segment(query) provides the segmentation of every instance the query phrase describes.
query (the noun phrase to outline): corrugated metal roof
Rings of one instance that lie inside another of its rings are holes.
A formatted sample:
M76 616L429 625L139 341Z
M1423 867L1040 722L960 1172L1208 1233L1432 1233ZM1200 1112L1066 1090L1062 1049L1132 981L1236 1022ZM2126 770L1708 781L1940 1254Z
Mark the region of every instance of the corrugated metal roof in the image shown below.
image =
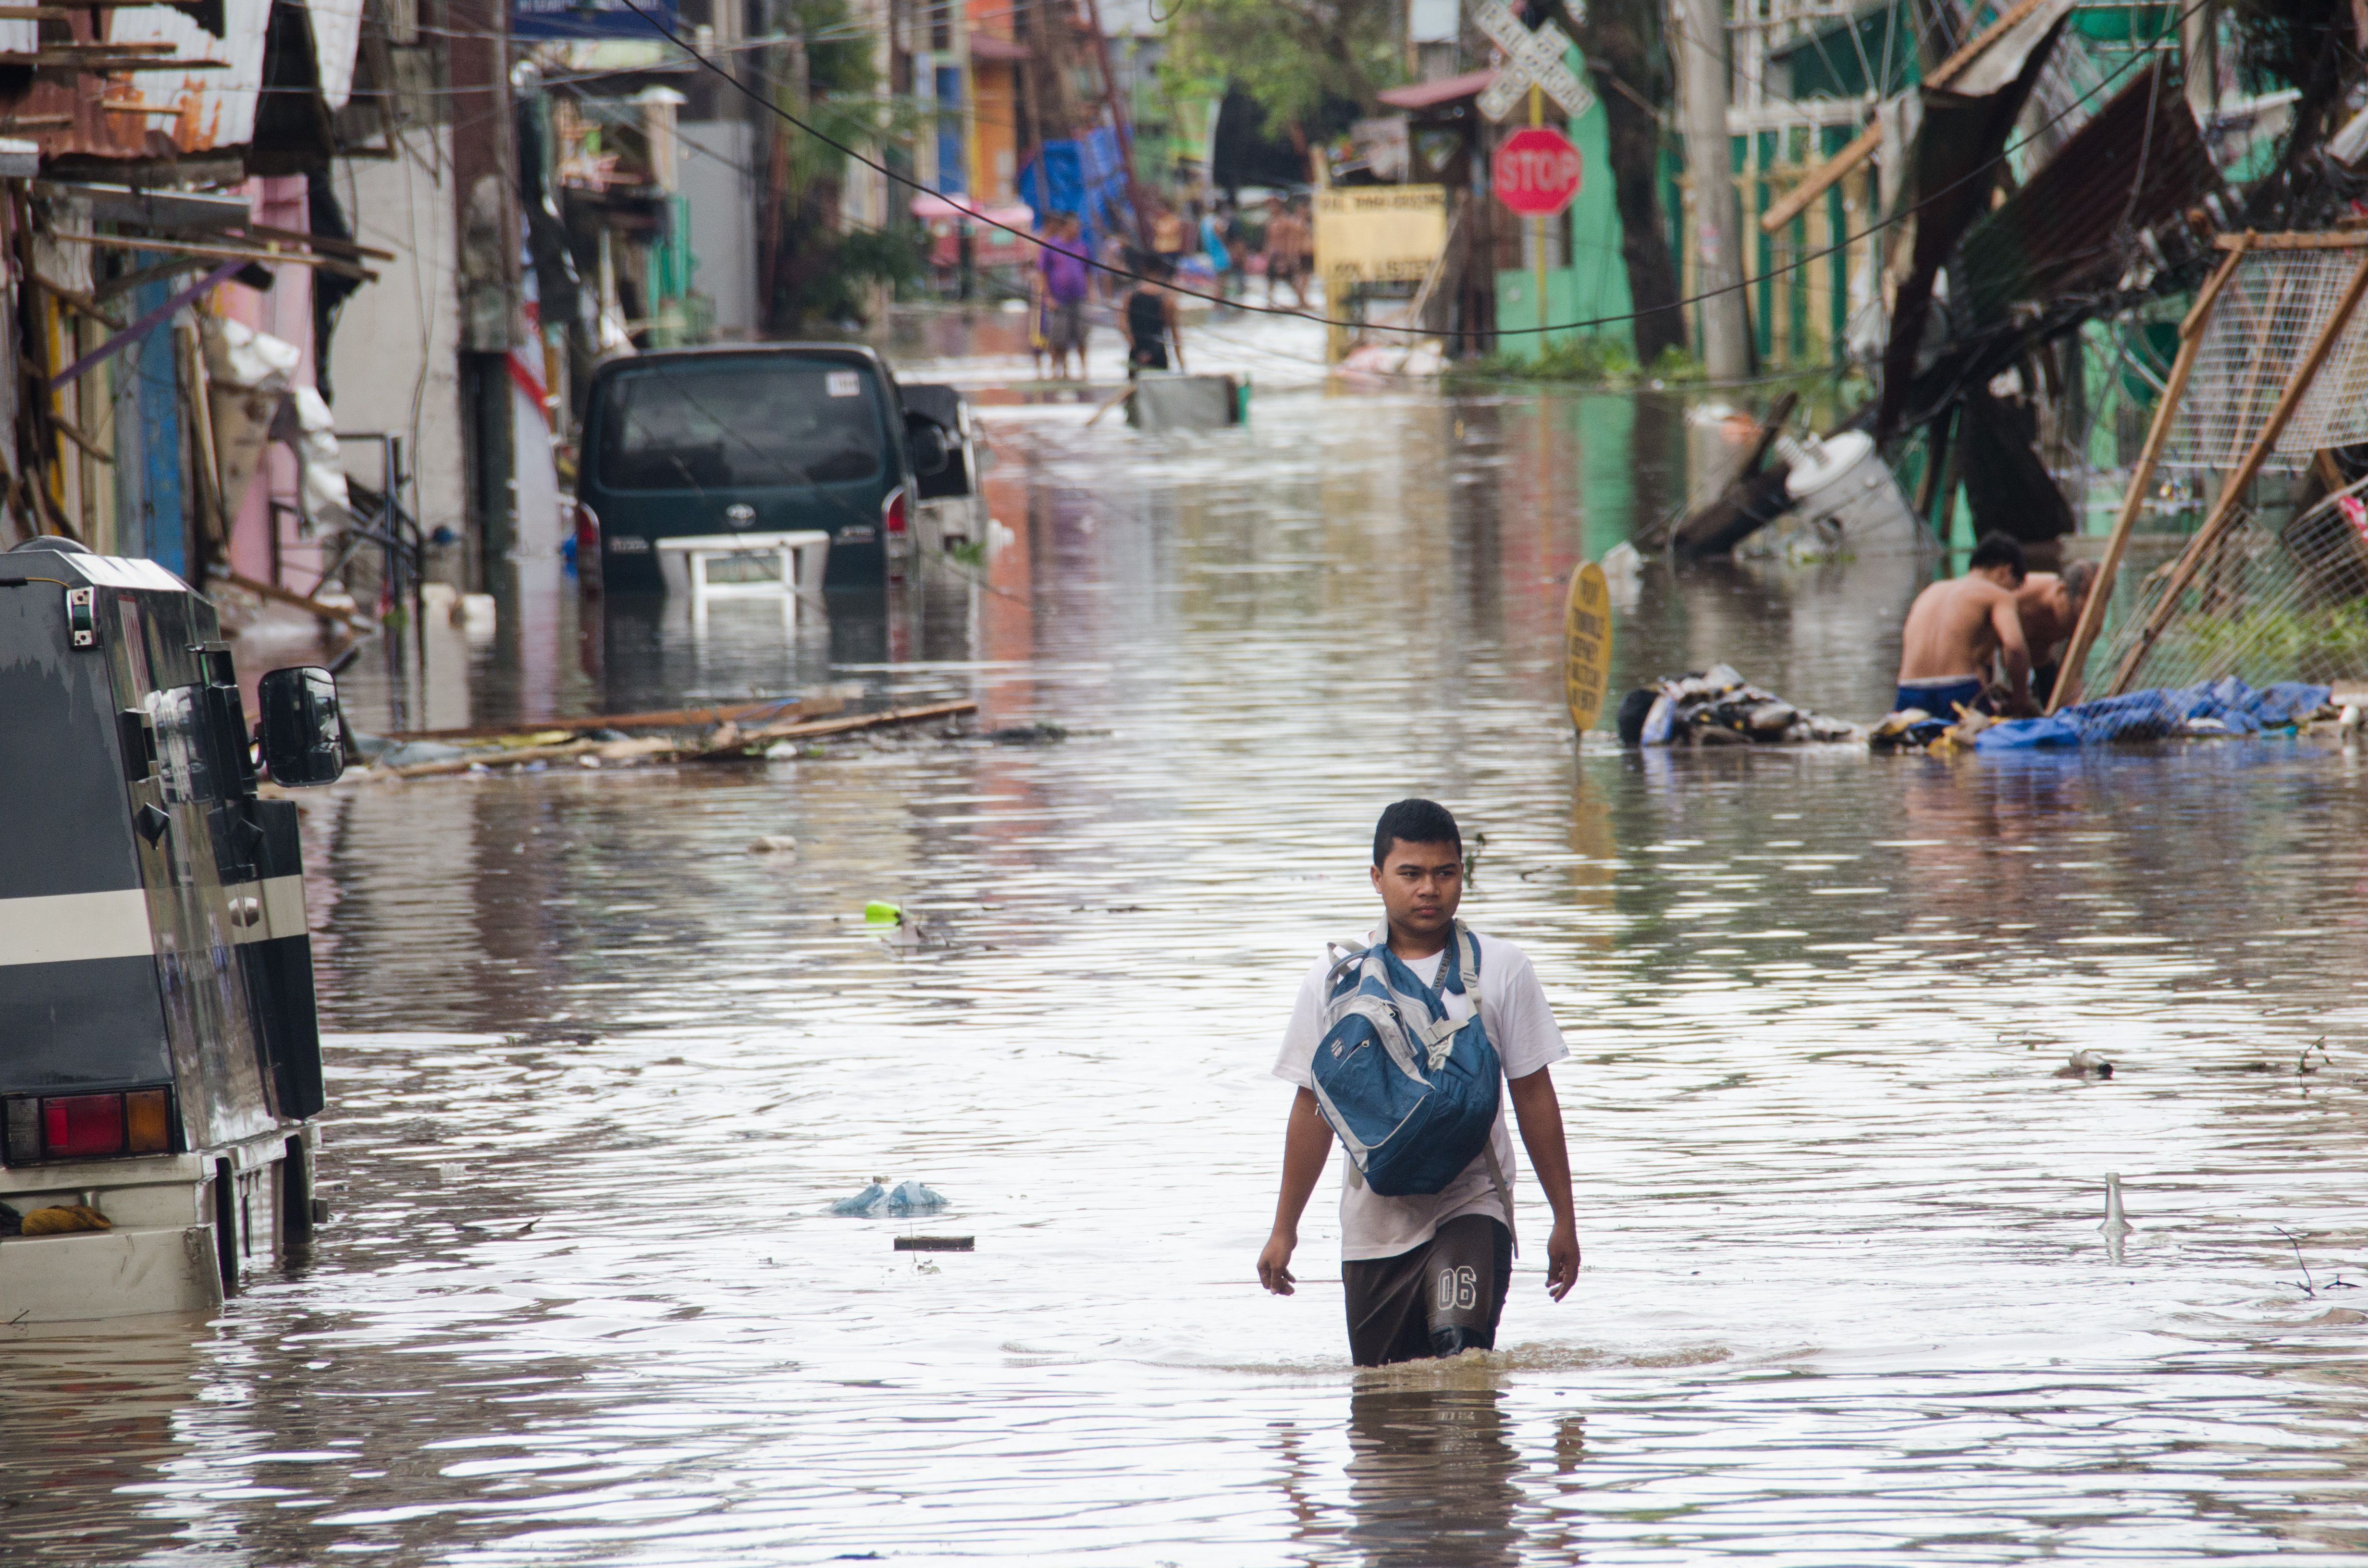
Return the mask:
M1999 321L2017 301L2044 301L2112 282L2129 264L2131 238L2197 203L2219 185L2219 176L2202 142L2177 74L2159 62L2130 83L2019 191L1972 228L1965 238L1959 270L1976 320Z
M71 128L39 134L45 153L113 158L165 158L241 148L252 143L263 83L274 0L222 0L223 33L219 38L179 11L161 6L132 6L106 11L106 41L173 45L176 60L218 62L223 68L200 70L164 67L101 77L85 74L70 83L39 81L17 112L28 115L66 113L75 120ZM308 0L303 10L312 40L313 75L327 108L340 108L350 97L364 0ZM0 22L0 48L9 47L10 28L36 28L38 23ZM72 24L77 38L89 37L88 24L79 17Z

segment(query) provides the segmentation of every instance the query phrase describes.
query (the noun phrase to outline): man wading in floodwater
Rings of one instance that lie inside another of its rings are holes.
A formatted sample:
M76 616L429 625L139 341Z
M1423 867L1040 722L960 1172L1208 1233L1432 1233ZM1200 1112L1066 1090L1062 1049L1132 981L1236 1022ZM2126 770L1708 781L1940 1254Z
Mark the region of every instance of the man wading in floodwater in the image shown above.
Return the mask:
M1512 1248L1510 1186L1518 1175L1501 1104L1483 1151L1436 1191L1383 1197L1351 1167L1345 1173L1340 1209L1348 1324L1353 1360L1361 1367L1492 1347L1508 1288ZM1572 1289L1579 1266L1565 1131L1548 1066L1568 1053L1530 962L1511 942L1477 937L1479 1017L1501 1064L1521 1134L1555 1217L1547 1246L1547 1290L1557 1302ZM1464 875L1460 833L1452 814L1432 801L1407 799L1387 808L1375 829L1372 877L1384 905L1385 925L1368 939L1387 942L1391 953L1443 1003L1451 1021L1471 1017L1470 976L1455 919ZM1271 1293L1291 1295L1296 1283L1289 1267L1302 1215L1336 1139L1315 1093L1315 1055L1324 1037L1333 963L1320 961L1304 980L1273 1074L1299 1086L1288 1118L1282 1175L1273 1230L1257 1262L1260 1281ZM1454 972L1441 976L1451 955L1459 958Z
M2017 541L1993 532L1976 543L1965 576L1930 585L1917 597L1903 625L1901 659L1894 712L1915 709L1941 720L1955 720L1958 710L1980 706L1989 711L2016 717L2035 712L2031 682L2032 655L2024 636L2015 594L2026 578L2025 556ZM2003 670L2003 687L1992 687L1988 678L1993 658Z

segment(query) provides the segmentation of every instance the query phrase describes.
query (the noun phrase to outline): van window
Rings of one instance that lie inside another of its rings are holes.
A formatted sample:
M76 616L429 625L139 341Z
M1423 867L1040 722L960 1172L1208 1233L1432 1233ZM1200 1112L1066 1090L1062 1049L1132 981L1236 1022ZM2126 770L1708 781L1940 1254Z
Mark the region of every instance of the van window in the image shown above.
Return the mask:
M598 469L601 484L616 490L672 491L775 487L873 480L883 467L883 443L871 372L842 361L768 358L671 364L618 372L606 381Z

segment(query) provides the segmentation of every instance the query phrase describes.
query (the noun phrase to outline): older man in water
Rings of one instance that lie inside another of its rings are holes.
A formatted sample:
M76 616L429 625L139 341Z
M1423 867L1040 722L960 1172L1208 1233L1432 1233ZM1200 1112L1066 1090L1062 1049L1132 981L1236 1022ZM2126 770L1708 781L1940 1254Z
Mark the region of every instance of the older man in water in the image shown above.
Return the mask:
M1953 718L1958 708L1973 709L1989 690L1993 659L2003 667L2005 692L1991 704L2008 714L2033 712L2030 683L2031 658L2015 595L2027 576L2022 549L2011 539L1993 532L1975 545L1965 576L1930 585L1916 598L1903 629L1901 661L1894 711L1918 709L1937 718Z
M2061 574L2029 573L2014 595L2026 644L2032 662L2031 689L2034 701L2044 706L2051 699L2059 676L2062 660L2099 571L2095 563L2079 560L2066 564Z

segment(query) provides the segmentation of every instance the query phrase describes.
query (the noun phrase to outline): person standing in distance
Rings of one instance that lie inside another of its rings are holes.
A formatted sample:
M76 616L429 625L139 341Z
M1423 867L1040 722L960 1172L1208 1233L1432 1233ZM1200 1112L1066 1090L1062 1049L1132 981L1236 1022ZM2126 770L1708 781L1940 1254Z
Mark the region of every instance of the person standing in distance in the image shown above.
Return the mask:
M1437 1193L1384 1198L1345 1174L1340 1206L1348 1326L1353 1361L1362 1367L1492 1347L1508 1288L1513 1244L1508 1197L1499 1191L1485 1152ZM1514 1116L1555 1219L1547 1244L1547 1291L1558 1302L1575 1284L1580 1263L1564 1125L1548 1067L1568 1053L1529 960L1513 943L1481 935L1478 994L1482 1020L1501 1059ZM1382 941L1427 985L1436 984L1453 930L1464 877L1460 831L1451 812L1429 800L1405 800L1387 807L1375 828L1372 877L1386 916L1368 940ZM1292 1295L1296 1282L1290 1267L1302 1216L1336 1141L1314 1091L1312 1066L1322 1035L1329 960L1318 962L1304 979L1273 1073L1298 1086L1287 1120L1283 1167L1272 1232L1257 1261L1260 1283L1275 1295ZM1501 1104L1491 1137L1495 1165L1509 1185L1519 1177ZM1473 1006L1468 990L1443 995L1451 1017L1468 1018Z

